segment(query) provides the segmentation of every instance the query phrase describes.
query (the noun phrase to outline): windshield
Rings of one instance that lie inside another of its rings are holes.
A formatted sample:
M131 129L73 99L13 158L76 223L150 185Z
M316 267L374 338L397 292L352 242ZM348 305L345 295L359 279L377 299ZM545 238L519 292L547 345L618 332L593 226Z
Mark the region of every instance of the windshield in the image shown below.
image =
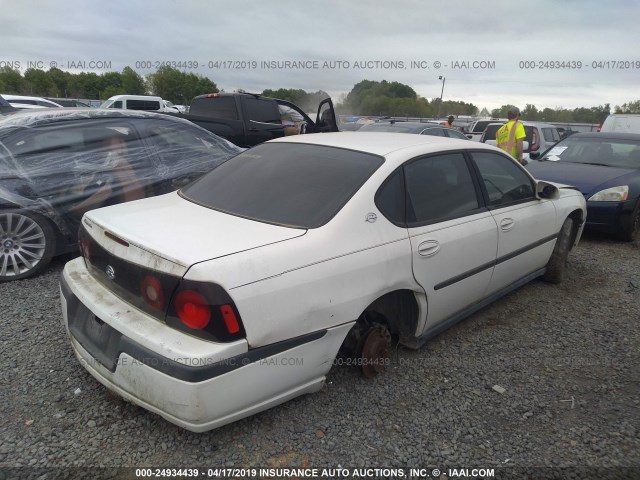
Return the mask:
M383 162L382 158L374 155L332 147L294 143L272 143L257 146L240 154L184 188L180 192L183 197L206 207L254 220L300 228L316 228L328 222Z
M571 136L555 145L542 156L543 160L557 161L611 166L616 167L640 169L640 141L607 138L581 137Z
M99 108L110 108L110 107L114 102L114 100L108 100L101 104Z

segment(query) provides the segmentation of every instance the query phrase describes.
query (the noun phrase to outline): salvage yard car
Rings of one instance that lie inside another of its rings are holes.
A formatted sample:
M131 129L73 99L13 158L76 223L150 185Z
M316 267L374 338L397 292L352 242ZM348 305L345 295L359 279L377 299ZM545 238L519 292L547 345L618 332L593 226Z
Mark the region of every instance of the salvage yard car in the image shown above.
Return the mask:
M632 242L640 236L640 134L606 132L594 133L576 133L558 143L546 152L534 156L538 161L527 164L527 169L538 178L558 182L569 183L580 188L587 201L588 216L586 224L588 228L616 235L620 240Z
M89 209L173 191L241 151L230 143L184 120L143 112L61 108L24 111L0 117L0 282L25 278L43 270L54 255L77 251L77 231L82 214Z
M60 281L63 321L78 360L98 381L125 398L193 432L212 429L321 388L338 352L356 358L366 376L376 375L387 364L392 337L412 349L496 299L539 276L556 283L563 278L568 252L579 241L585 216L585 199L575 188L538 181L502 151L480 143L420 135L345 132L294 136L267 142L242 153L175 193L90 211L83 217L80 235L83 256L66 264Z

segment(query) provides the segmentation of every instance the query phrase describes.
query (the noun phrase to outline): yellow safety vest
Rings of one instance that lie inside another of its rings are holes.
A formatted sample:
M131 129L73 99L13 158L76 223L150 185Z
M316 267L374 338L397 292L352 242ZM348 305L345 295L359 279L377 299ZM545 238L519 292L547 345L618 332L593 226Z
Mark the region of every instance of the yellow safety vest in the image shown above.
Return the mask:
M517 152L515 136L517 128L521 124L517 121L505 123L496 133L496 143L498 147L502 149L508 153L513 157L517 159ZM511 127L509 126L511 123Z

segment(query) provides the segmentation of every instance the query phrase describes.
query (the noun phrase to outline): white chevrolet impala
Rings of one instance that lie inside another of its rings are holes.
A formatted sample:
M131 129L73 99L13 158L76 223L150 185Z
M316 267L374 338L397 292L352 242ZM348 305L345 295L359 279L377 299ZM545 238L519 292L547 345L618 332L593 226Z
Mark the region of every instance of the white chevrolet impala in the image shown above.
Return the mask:
M525 169L495 147L466 141L415 135L344 132L282 138L247 150L178 192L91 211L84 216L79 238L83 256L66 264L60 283L64 323L77 358L96 379L121 396L191 431L212 429L321 388L337 354L352 357L369 377L387 365L391 338L415 349L443 330L505 294L540 276L557 283L564 275L567 256L580 237L586 213L584 196L572 187L536 181Z

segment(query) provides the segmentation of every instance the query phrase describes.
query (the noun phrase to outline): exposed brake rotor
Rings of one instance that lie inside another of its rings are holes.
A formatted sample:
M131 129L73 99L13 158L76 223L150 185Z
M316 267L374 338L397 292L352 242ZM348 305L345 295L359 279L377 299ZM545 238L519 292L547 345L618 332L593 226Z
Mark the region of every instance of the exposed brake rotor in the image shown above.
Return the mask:
M376 324L369 329L364 336L360 357L362 369L364 376L368 378L372 378L377 374L382 372L389 363L391 347L391 336L389 331L384 325Z

